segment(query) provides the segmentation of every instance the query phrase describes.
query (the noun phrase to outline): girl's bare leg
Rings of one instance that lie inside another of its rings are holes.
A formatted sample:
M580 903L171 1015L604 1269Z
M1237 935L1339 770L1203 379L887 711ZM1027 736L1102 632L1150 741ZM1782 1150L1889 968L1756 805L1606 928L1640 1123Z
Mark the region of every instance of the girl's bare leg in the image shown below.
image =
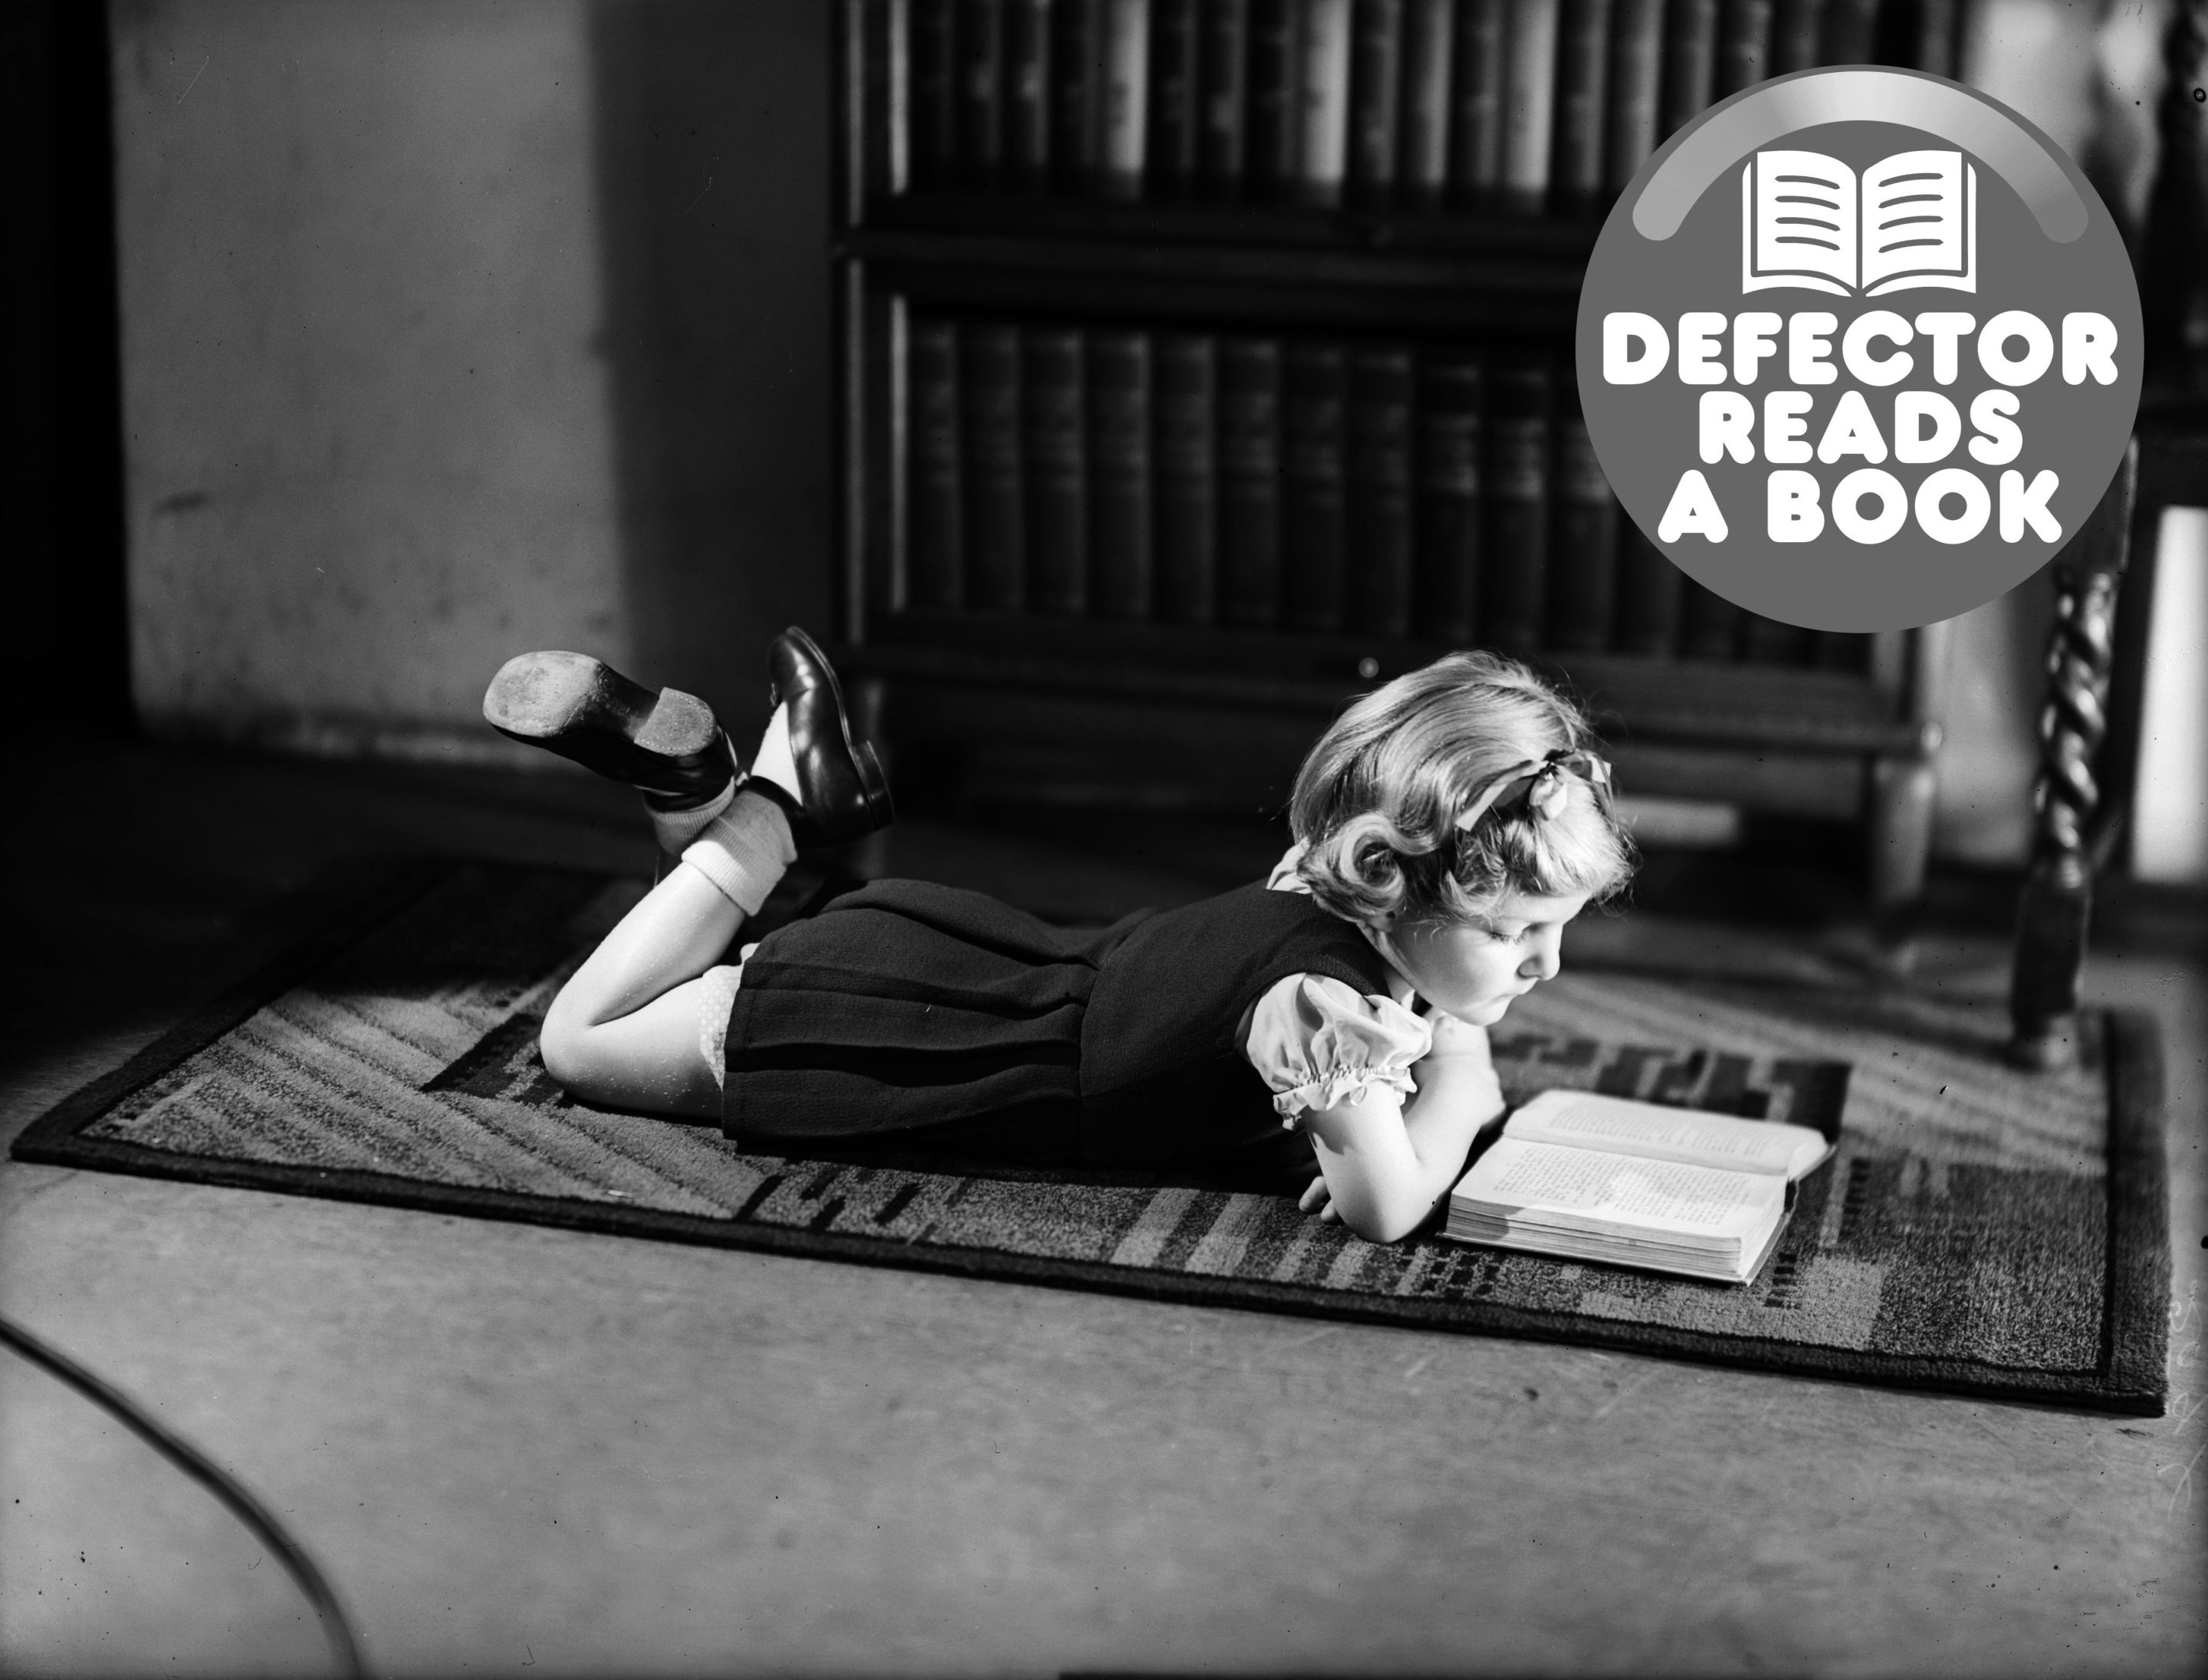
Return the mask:
M722 960L747 916L756 910L795 855L783 810L757 793L741 792L670 873L617 924L559 993L547 1014L539 1045L546 1069L571 1095L595 1105L699 1117L717 1116L721 1111L721 1084L701 1046L702 975Z

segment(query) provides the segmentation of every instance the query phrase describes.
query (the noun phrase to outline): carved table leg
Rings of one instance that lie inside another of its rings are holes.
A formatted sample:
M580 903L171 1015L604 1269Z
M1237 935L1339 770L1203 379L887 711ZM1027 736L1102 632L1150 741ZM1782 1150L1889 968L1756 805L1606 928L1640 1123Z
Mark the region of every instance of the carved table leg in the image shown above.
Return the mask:
M2056 563L2057 616L2047 654L2048 696L2039 720L2040 768L2035 791L2035 823L2031 855L2020 903L2011 998L2013 1060L2043 1069L2067 1065L2076 1055L2076 1031L2092 890L2086 833L2101 795L2093 774L2093 758L2105 732L2118 572Z

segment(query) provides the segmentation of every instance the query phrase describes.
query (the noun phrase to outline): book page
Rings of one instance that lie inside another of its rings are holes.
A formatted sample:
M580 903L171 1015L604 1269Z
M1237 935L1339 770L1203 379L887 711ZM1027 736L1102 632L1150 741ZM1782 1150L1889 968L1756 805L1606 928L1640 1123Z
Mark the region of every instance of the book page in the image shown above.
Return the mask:
M1823 1159L1831 1149L1821 1134L1807 1127L1674 1107L1575 1090L1552 1089L1540 1094L1513 1114L1506 1128L1507 1136L1629 1155L1797 1177Z
M1922 150L1892 155L1865 171L1862 183L1862 278L1868 296L1923 286L1975 291L1975 174L1957 150Z
M1745 1173L1677 1162L1605 1155L1588 1149L1527 1142L1507 1136L1485 1153L1452 1194L1452 1205L1511 1220L1599 1230L1611 1227L1732 1234L1752 1227L1784 1203L1785 1182L1775 1175Z
M1747 291L1784 287L1812 289L1848 297L1857 282L1857 188L1854 171L1836 159L1808 151L1760 150L1744 169L1743 181L1743 291Z

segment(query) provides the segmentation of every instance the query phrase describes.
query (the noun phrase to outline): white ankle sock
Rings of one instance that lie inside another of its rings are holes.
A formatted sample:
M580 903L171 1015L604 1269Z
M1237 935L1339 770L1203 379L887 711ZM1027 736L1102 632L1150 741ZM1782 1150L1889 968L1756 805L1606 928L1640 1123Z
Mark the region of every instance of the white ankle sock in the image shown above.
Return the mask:
M748 774L770 782L788 793L795 802L802 801L789 741L786 704L777 705L763 735Z
M716 815L681 855L683 863L703 873L722 893L748 915L754 915L796 855L785 813L770 797L751 789L739 789L723 811Z
M663 810L654 804L651 795L645 795L645 807L662 852L677 858L729 805L737 793L737 780L733 776L728 787L702 806L677 810Z

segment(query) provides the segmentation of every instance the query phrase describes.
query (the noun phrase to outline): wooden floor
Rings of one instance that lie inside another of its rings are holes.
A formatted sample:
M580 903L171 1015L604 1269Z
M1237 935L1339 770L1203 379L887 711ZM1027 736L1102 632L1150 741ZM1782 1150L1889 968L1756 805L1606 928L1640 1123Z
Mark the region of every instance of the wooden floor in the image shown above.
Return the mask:
M2202 1670L2208 1498L2199 1395L2208 991L2197 909L2148 900L2115 906L2093 990L2155 1011L2169 1039L2177 1279L2170 1416L2130 1420L1739 1372L1592 1351L1203 1310L20 1165L0 1165L0 1310L127 1389L253 1486L335 1578L377 1672L1374 1671L1428 1673L2185 1674ZM275 763L144 748L19 754L5 866L10 996L0 1022L1 1136L294 939L381 860L439 851L642 870L650 855L627 795L577 779ZM0 1354L0 1669L9 1673L301 1673L325 1665L321 1640L282 1572L207 1497L42 1372ZM1272 841L1263 830L1124 823L1041 831L914 823L890 861L1073 916L1194 896L1252 873ZM1846 883L1812 867L1719 870L1658 859L1639 910L1575 933L1566 960L1595 955L1845 972L1862 956ZM1995 991L2001 981L1998 918L1965 884L1923 951L1923 983Z

